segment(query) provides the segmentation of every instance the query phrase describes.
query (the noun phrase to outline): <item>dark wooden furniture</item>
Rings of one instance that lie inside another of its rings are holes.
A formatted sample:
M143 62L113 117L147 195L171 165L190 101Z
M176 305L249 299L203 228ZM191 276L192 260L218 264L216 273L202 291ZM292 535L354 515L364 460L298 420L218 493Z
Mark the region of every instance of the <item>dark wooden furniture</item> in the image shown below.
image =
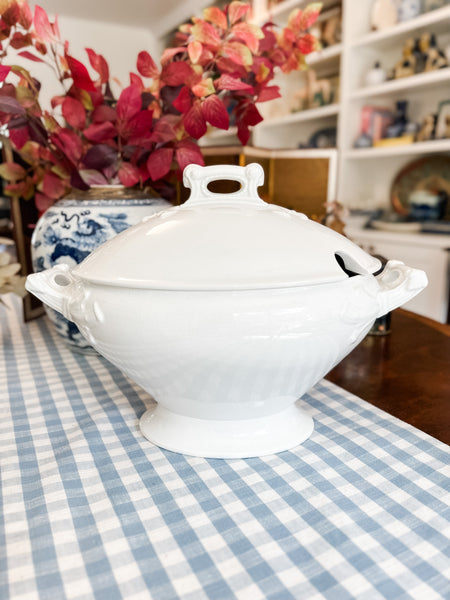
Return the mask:
M450 325L442 325L407 311L399 309L392 314L392 329L390 334L383 336L367 336L356 349L328 374L326 378L374 405L444 442L450 445Z

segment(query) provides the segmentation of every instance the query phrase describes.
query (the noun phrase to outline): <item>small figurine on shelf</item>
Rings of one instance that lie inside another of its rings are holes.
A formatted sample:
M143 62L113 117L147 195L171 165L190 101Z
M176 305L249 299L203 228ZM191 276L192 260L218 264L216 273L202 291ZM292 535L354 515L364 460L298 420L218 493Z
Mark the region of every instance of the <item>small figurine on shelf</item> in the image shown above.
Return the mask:
M438 9L442 7L449 2L447 1L449 0L423 0L423 12L427 12Z
M424 71L427 60L431 42L431 33L427 31L421 34L418 40L418 48L416 51L416 65L415 72L420 73Z
M365 84L369 86L379 84L384 82L387 78L387 74L385 70L381 66L380 62L376 61L374 65L367 73L365 77Z
M404 100L396 102L396 109L394 112L392 122L385 127L383 135L380 139L374 141L374 146L383 147L404 144L410 144L414 142L418 129L417 124L408 120L407 111L408 102Z
M346 220L349 215L349 210L336 200L325 204L325 214L320 215L317 220L322 224L336 231L342 235L345 235L345 230Z
M328 82L329 80L331 92L330 103L338 103L340 100L340 76L339 74L337 75L332 75L328 77Z
M415 41L411 38L405 42L402 53L403 55L402 59L397 63L394 69L394 78L396 79L406 77L413 75L416 71L416 56L414 55Z
M323 24L321 35L319 39L323 46L324 47L329 47L341 42L342 38L342 15L340 10L338 13L331 16L326 20Z
M416 137L419 130L419 124L417 123L412 121L408 121L405 127L404 134L402 135L407 135L411 136L414 141Z
M366 133L361 133L357 138L354 143L354 147L359 149L372 147L372 138Z
M305 86L294 94L294 103L293 110L295 111L313 108L330 104L332 100L332 94L330 81L327 79L317 79L317 75L313 69L309 69L305 74Z
M321 19L313 24L309 29L309 33L319 40L323 48L329 47L339 43L342 41L342 10L340 6L338 6L321 13Z
M440 102L438 106L436 126L435 132L435 136L437 139L450 138L450 99L448 99Z
M402 59L398 61L393 70L390 78L400 78L409 76L415 74L447 67L449 64L449 60L446 55L446 52L439 48L435 34L425 30L415 41L411 38L406 41L403 47L402 54Z
M385 135L388 138L397 138L402 136L405 132L408 124L407 111L408 102L404 100L402 101L397 101L396 105L396 109L394 113L393 119L393 123L386 128Z
M445 48L444 50L444 54L449 65L450 63L450 43L448 43Z
M446 138L450 138L450 115L447 115L445 118L445 123L446 129L445 127L444 137Z
M416 138L416 142L428 141L434 138L436 121L436 115L431 113L426 116L417 134Z
M447 67L448 65L447 59L443 51L438 47L436 38L435 34L431 34L430 38L428 51L426 57L424 71L431 71Z
M422 41L420 37L415 40L413 51L413 55L415 59L415 74L423 72L425 64L426 56L420 47L425 45L426 36Z

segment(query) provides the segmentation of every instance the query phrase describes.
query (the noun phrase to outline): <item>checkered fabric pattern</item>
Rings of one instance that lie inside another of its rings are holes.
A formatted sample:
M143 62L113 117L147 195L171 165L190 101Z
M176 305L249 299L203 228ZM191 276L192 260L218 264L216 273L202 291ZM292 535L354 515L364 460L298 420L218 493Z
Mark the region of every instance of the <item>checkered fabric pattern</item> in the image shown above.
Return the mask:
M153 400L102 358L72 354L50 329L46 317L23 325L19 304L7 297L10 309L0 309L0 459L3 508L0 532L0 599L147 600L222 600L411 599L424 600L450 598L450 448L324 380L301 400L316 422L313 437L295 450L261 458L226 460L193 458L162 450L145 441L138 429L138 418Z

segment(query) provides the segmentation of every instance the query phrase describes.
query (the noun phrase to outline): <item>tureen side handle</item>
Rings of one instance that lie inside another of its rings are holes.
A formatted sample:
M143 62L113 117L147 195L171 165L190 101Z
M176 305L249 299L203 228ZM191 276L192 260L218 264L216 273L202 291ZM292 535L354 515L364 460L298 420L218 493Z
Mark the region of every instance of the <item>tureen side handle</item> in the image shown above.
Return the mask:
M380 317L409 301L427 286L428 280L424 271L406 266L403 262L395 260L389 260L381 274L376 277L379 284L378 299L379 306L377 316Z
M60 264L46 270L28 275L25 285L27 290L38 298L45 304L51 308L59 312L69 320L73 320L69 307L69 301L72 299L75 285L75 279L70 271L70 267L66 264Z

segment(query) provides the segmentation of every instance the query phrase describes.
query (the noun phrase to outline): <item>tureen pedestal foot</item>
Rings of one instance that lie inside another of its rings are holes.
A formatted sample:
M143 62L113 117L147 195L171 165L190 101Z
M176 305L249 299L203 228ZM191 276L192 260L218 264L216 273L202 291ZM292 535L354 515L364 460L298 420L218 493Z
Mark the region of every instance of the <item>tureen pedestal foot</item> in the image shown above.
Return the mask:
M140 420L140 428L143 435L153 444L168 450L188 455L209 458L247 458L278 453L294 448L310 437L314 427L312 417L302 410L297 403L278 413L258 418L234 420L219 420L194 418L174 413L158 404L146 411Z

